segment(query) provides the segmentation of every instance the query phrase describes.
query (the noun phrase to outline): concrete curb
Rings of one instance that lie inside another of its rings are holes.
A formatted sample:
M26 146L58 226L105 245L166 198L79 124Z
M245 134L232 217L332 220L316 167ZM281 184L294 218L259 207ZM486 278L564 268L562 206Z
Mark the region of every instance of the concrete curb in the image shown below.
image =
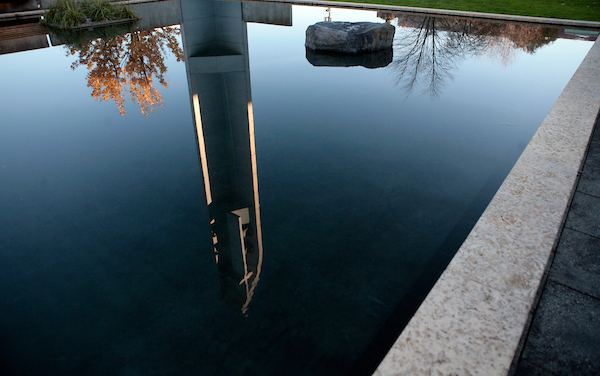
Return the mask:
M539 24L577 27L588 28L600 28L600 22L560 19L500 14L474 12L426 8L399 6L357 3L317 0L246 0L246 2L267 2L286 3L296 5L321 6L349 8L368 10L379 10L396 11L416 13L446 16L455 16L475 18ZM223 0L226 1L238 1L236 0Z
M426 8L357 3L317 0L247 0L244 2L263 2L284 3L296 5L318 6L322 6L369 10L380 10L415 13L445 16L464 17L506 21L545 25L568 26L582 28L600 28L600 22L560 19L499 14L449 10ZM7 20L18 20L36 18L44 14L46 10L35 10L0 14L0 21ZM165 1L172 1L170 0L125 0L116 2L130 5L142 3ZM221 0L224 1L240 1L238 0Z

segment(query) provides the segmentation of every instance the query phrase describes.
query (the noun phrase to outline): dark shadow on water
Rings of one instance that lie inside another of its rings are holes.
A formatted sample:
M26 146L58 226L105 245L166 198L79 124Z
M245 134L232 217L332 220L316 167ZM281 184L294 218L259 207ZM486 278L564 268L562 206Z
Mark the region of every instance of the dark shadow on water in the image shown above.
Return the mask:
M408 291L400 300L391 314L351 368L352 370L345 376L360 375L371 375L375 371L417 310L446 268L468 235L487 206L491 197L499 188L510 169L499 165L487 180L464 213L434 254L430 261Z

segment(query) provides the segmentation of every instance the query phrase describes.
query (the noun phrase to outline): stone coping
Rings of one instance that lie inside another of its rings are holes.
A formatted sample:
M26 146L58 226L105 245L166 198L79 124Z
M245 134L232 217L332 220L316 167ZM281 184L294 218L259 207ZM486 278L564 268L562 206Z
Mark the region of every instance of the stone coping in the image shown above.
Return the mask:
M600 22L575 20L546 18L488 13L450 10L401 6L384 5L335 1L313 0L242 0L245 2L269 2L286 3L296 5L320 6L369 10L382 10L407 12L445 16L462 17L469 17L483 19L531 23L535 24L564 26L584 28L600 28ZM5 20L14 20L35 18L39 17L45 13L45 9L38 9L40 10L14 12L8 13L0 13L0 21ZM175 0L120 0L115 3L130 5L149 2L172 1ZM221 0L224 1L243 1L241 0Z
M265 2L270 2L285 3L297 5L319 6L368 10L379 10L401 12L407 12L445 16L462 17L466 17L482 19L519 22L523 22L536 24L564 26L586 28L600 28L600 22L549 18L510 15L478 12L463 11L413 7L388 5L371 4L335 1L313 0L221 0L224 1Z
M408 375L504 375L508 373L542 277L564 217L600 107L600 40L598 40L586 56L517 162L453 259L375 372L373 376Z

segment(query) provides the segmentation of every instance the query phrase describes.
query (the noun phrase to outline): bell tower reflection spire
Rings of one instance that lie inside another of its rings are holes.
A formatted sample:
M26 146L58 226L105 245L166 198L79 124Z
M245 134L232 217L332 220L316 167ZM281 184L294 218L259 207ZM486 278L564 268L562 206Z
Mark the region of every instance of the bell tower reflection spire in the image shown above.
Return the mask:
M202 171L214 253L219 276L220 294L223 301L245 314L249 305L260 277L263 260L263 250L261 230L252 102L251 97L246 23L243 18L242 3L226 1L194 0L181 0L182 16L182 35L188 79L198 145L199 158Z

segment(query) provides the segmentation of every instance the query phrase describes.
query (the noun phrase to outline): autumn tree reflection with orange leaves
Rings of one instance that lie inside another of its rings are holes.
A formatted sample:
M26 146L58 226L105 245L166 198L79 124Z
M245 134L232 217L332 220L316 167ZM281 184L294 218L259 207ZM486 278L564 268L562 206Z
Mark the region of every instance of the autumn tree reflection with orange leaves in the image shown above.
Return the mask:
M87 75L88 87L93 88L92 95L96 100L107 101L111 99L116 103L121 115L125 115L124 102L124 92L128 91L132 101L140 107L142 113L147 116L157 108L163 108L163 99L158 89L153 86L154 78L164 87L169 87L165 77L167 70L165 63L165 57L167 50L174 54L179 62L184 60L183 52L177 40L180 31L178 27L165 27L152 30L134 32L107 38L101 38L90 40L86 42L67 46L68 55L78 55L78 59L71 65L72 69L85 65L89 71Z

